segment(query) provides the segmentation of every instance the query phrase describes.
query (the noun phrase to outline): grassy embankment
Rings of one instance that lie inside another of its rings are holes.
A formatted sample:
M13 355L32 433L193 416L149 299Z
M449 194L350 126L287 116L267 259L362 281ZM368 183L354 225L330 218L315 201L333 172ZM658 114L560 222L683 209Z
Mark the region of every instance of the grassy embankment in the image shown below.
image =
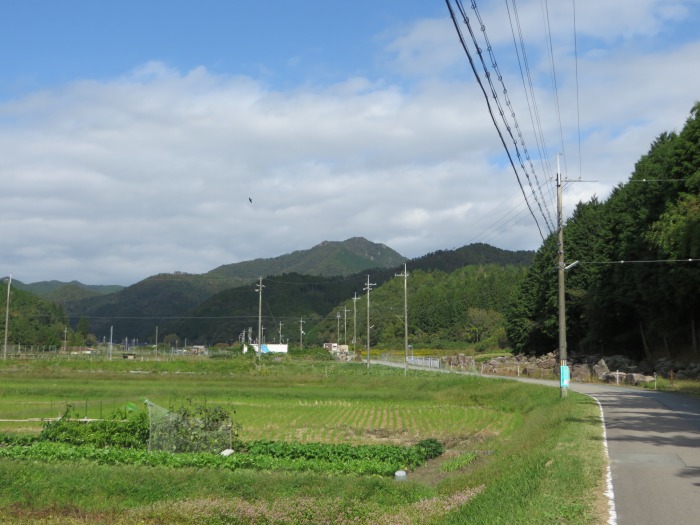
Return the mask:
M267 439L312 442L413 444L421 439L437 438L447 446L444 456L408 474L408 482L370 476L102 465L94 462L36 462L0 459L0 521L11 523L295 523L407 523L603 523L601 500L604 464L598 408L592 400L574 393L560 401L557 389L491 379L411 371L406 378L401 370L324 362L265 361L260 370L247 358L158 362L90 361L6 362L0 366L0 419L55 417L69 402L80 412L96 418L122 404L148 399L166 407L192 399L235 409L244 440ZM41 423L1 423L0 430L26 433L37 432Z

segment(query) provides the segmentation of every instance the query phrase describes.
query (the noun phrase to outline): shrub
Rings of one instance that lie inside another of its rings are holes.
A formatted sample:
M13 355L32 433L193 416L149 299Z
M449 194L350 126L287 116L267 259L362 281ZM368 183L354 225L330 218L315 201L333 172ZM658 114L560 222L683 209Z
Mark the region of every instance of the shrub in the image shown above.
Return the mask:
M444 452L444 447L440 442L433 438L427 438L429 439L422 440L416 444L416 448L420 451L421 454L426 460L438 457Z
M95 421L80 420L80 416L71 405L68 405L63 416L58 420L45 422L38 440L66 443L76 445L88 444L96 447L143 448L147 447L149 432L148 415L145 410L136 410L131 404L118 409L107 419Z

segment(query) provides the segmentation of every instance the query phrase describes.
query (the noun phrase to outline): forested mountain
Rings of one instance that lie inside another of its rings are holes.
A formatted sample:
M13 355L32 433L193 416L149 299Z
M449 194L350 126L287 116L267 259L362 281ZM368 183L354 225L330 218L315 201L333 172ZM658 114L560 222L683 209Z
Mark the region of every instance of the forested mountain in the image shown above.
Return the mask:
M71 300L75 300L118 292L125 287L118 285L87 285L76 281L72 281L68 283L54 280L50 281L44 281L27 284L14 280L13 284L16 288L26 290L51 301L62 303Z
M512 294L526 274L527 268L523 266L488 264L464 266L450 273L439 271L410 270L406 284L408 316L408 337L410 345L423 345L435 348L455 342L464 343L482 344L492 347L507 346L503 321ZM372 346L402 348L404 343L404 277L395 275L370 292L370 341ZM358 346L366 346L367 322L367 306L366 295L358 291L358 301L346 300L329 312L324 320L309 330L309 339L319 344L330 341L350 344L355 332Z
M256 279L239 286L231 286L229 278L207 274L197 276L168 274L151 278L114 295L90 299L76 304L80 307L69 311L76 321L81 315L89 320L91 329L100 340L109 334L110 327L114 326L114 339L119 340L125 337L136 338L144 342L154 340L157 325L160 334L177 336L178 340L201 343L212 343L237 340L242 331L252 327L257 336L258 295L254 292ZM350 276L323 277L290 272L264 277L263 306L264 324L269 331L271 341L279 339L279 322L283 324L283 338L298 340L299 320L303 317L305 321L304 330L310 334L309 342L324 341L320 332L316 340L313 328L330 315L336 316L338 305L351 300L355 293L361 298L368 273L377 290L386 282L395 280L395 275L403 270L402 265L391 268L378 268L362 271ZM437 269L454 267L456 260L479 260L490 264L501 265L514 259L511 252L474 245L451 251L445 250L418 259L427 272ZM431 324L416 324L416 333L439 327L445 337L452 323L442 319ZM409 262L409 290L415 291L425 279L413 279L413 263ZM464 287L464 283L452 282L449 288L433 287L433 294L442 290L450 294L458 293L452 287ZM509 273L503 282L512 289L515 282ZM433 278L440 281L446 278L447 272L436 272ZM519 254L516 260L529 261L527 255ZM419 296L409 297L411 301L419 301ZM433 306L441 302L432 298ZM444 315L434 308L435 315Z
M289 273L270 277L264 279L262 314L266 331L266 342L279 341L279 325L281 321L284 340L291 338L298 340L300 318L305 318L307 325L306 330L325 317L329 311L356 291L361 291L364 274L350 277L324 277ZM168 323L164 327L167 333L177 334L180 339L204 343L237 341L242 331L252 328L257 338L259 296L255 291L256 287L252 284L228 289L212 296L193 310L183 319ZM388 278L387 270L374 272L383 275Z
M117 340L127 337L144 340L148 337L154 338L156 326L168 325L174 319L190 316L193 309L218 292L241 286L251 289L251 284L260 276L289 273L302 269L310 275L333 275L346 276L358 271L371 269L393 267L403 262L405 258L385 245L371 242L363 238L357 237L340 242L324 242L308 250L302 250L269 259L260 259L222 266L204 274L189 274L180 272L173 274L161 274L151 277L113 294L89 297L73 300L62 298L56 300L63 304L74 325L81 316L87 318L92 332L100 339L109 336L111 327Z
M220 266L205 275L212 277L234 277L245 280L254 280L260 276L275 275L286 273L294 273L306 275L335 276L348 276L364 270L375 268L392 268L407 260L397 252L383 244L373 243L361 237L354 237L341 242L333 241L325 241L308 250L300 250L274 258L258 259Z
M489 264L464 266L450 273L432 269L412 271L413 261L408 262L409 335L413 344L438 344L453 341L479 342L491 338L491 344L505 344L503 317L511 295L525 274L526 266L504 265L499 262L508 259L501 251L493 251L496 261ZM264 279L262 315L266 342L280 341L280 322L282 339L298 342L301 318L308 344L337 342L339 328L343 330L342 342L352 340L352 330L357 326L357 343L364 346L366 339L366 273L342 278L325 278L295 274L285 274ZM257 338L259 296L251 284L217 293L194 310L188 318L164 325L166 332L177 334L180 340L207 342L238 340L240 334L250 328ZM372 329L370 336L373 344L403 346L403 279L396 276L403 268L372 270L369 280L373 286L370 309ZM425 268L431 260L436 268L448 267L455 259L453 251L442 251L420 259ZM469 247L459 249L462 253L469 252Z
M199 275L181 273L156 275L116 293L81 297L83 285L74 282L41 290L49 295L65 292L55 303L63 302L74 329L67 332L70 343L90 340L86 336L91 333L100 341L108 338L113 327L113 341L121 341L126 337L152 343L158 327L161 342L165 339L210 344L238 340L241 333L251 327L257 336L258 295L255 291L258 275L262 274L264 286L262 315L266 342L279 341L281 328L283 340L298 342L302 319L307 343L314 344L338 340L339 312L343 317L343 336L348 337L348 329L357 326L358 344L364 345L366 329L366 305L364 288L369 274L372 285L371 330L372 344L403 344L403 279L395 277L402 272L405 259L386 247L355 237L341 243L324 243L311 249L271 259L245 263ZM439 345L443 342L460 341L503 343L503 316L507 297L524 275L532 252L510 252L479 244L452 250L441 250L408 262L409 331L412 343ZM267 276L264 271L281 266L303 266L311 269L365 267L351 275L326 276L288 272ZM42 338L37 328L32 336L18 332L11 342L27 344ZM395 264L388 268L370 268L374 264ZM354 305L356 324L350 324ZM60 306L52 306L62 314Z
M669 357L698 357L698 317L700 313L700 296L697 292L700 281L700 121L700 102L694 106L681 132L663 132L636 164L630 179L616 188L604 203L596 199L578 205L564 229L566 262L579 260L580 264L566 273L567 326L567 343L570 351L610 354L624 353L637 358ZM557 312L556 239L551 235L539 250L508 314L507 332L516 350L538 353L557 348Z
M229 282L213 279L205 279L199 276L184 274L163 274L150 277L117 293L92 297L75 301L66 301L64 308L71 319L71 323L74 327L80 318L88 319L90 330L98 339L109 338L112 327L114 341L127 337L145 340L147 334L154 336L155 328L169 318L185 315L221 288L226 286Z
M67 325L67 319L60 306L43 299L30 292L15 287L15 281L13 281L10 290L10 304L8 342L13 343L18 342L24 345L41 345L47 347L57 347L63 344L65 329ZM7 301L7 283L3 281L0 285L0 295L3 299L0 310L2 319L2 328L0 336L4 342L5 334L5 324Z
M482 243L475 243L452 250L440 250L411 260L411 268L418 270L438 270L448 273L468 265L492 264L526 266L530 265L534 255L534 251L510 251L501 249Z

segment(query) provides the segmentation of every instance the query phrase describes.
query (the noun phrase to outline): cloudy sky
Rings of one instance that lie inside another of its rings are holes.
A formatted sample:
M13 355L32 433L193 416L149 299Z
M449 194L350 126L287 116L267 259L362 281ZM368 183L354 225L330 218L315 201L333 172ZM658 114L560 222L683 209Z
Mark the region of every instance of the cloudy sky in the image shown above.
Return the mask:
M1 228L0 273L28 283L51 279L127 285L157 273L178 271L202 273L224 264L307 249L323 241L359 236L386 244L409 258L480 241L505 249L537 249L557 218L553 180L559 152L564 178L582 181L565 185L564 212L592 196L606 198L612 188L628 178L636 161L662 131L680 130L700 92L700 0L517 0L480 0L476 3L508 94L506 98L495 73L491 77L514 134L525 171L503 123L499 121L528 200L524 198L444 0L272 0L261 2L218 0L124 0L118 1L3 1L0 28L0 216ZM462 1L487 63L491 62L477 16L468 0ZM467 26L460 20L460 28L483 82L485 77Z

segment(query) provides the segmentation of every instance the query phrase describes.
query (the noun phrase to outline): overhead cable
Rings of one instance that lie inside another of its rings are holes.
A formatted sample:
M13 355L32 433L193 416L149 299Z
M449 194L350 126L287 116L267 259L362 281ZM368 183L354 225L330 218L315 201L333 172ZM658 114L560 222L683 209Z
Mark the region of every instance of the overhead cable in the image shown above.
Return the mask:
M544 236L536 216L535 215L530 204L509 150L502 133L495 118L488 95L477 70L458 23L452 6L449 0L445 0L448 9L461 45L469 61L472 70L484 96L490 116L504 148L526 203L541 236L544 242Z
M511 0L513 15L507 1L506 6L519 68L534 134L539 154L542 169L545 174L553 172L543 130L536 98L521 26L516 3L516 0ZM556 206L556 193L553 184L549 183L547 185L549 196L549 201L552 206ZM516 37L513 19L517 28L518 37L516 42Z
M533 187L531 179L518 148L518 143L508 127L507 128L513 142L521 167L527 178L531 191L536 202L551 233L554 229L554 221L551 216L549 208L546 204L540 183L533 163L528 152L522 132L520 127L499 67L482 18L475 0L472 0L471 5L479 23L491 62L491 65L496 74L502 88L503 97L507 106L510 111L510 115L513 121L513 125L518 135L519 142L523 149L523 153L530 166L530 169L534 178L546 210L546 215ZM487 71L487 67L483 59L482 53L474 37L468 20L461 4L461 0L457 0L461 12L470 31L485 71ZM489 75L487 77L495 99L498 100ZM503 113L504 123L508 126Z

